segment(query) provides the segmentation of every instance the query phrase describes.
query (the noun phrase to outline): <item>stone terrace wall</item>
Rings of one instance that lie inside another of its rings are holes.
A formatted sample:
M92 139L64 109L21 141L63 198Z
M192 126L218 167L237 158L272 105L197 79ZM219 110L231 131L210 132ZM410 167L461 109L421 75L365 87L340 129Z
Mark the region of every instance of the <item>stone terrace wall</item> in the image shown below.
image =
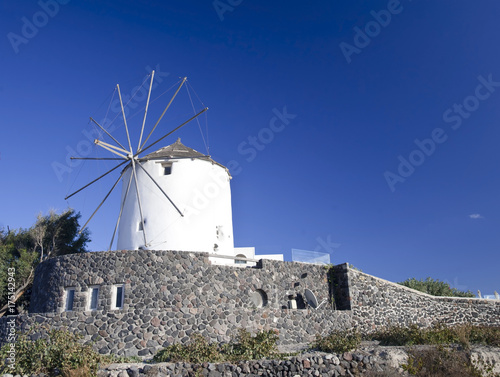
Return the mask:
M193 308L251 309L255 306L249 296L261 289L267 296L267 307L277 309L288 306L288 294L304 295L305 288L312 289L320 302L329 300L328 270L321 266L308 264L263 260L259 264L258 268L241 268L226 266L209 265L208 254L170 251L148 251L140 250L74 254L51 259L44 262L37 267L29 313L62 312L64 307L64 287L75 287L74 311L86 311L89 286L100 285L98 309L111 310L111 290L114 284L125 284L124 310L144 309Z
M308 310L257 309L251 310L243 309L225 310L221 308L214 309L181 308L159 309L154 308L116 311L70 312L33 314L18 316L16 326L18 330L25 331L34 323L47 324L56 329L69 329L84 336L85 343L94 342L96 350L103 354L112 354L130 356L151 356L163 347L175 343L188 341L189 335L194 332L199 333L212 341L227 342L243 327L253 332L258 330L277 329L279 333L279 344L307 343L312 341L317 333L325 335L332 329L343 329L351 327L349 312L337 312L326 309ZM6 317L0 321L0 339L6 339Z
M150 356L159 349L175 342L187 342L191 333L197 332L214 341L227 342L242 328L252 330L275 329L279 331L281 344L311 342L317 333L325 335L335 329L346 329L355 326L365 333L390 324L407 325L414 322L426 327L439 320L450 324L464 323L500 325L500 301L479 299L434 297L348 268L347 264L335 266L332 270L329 282L327 269L323 266L307 264L264 260L255 268L244 268L210 265L208 254L168 251L117 251L63 256L45 261L37 267L33 292L30 313L16 317L16 328L23 331L35 323L47 324L54 328L67 328L83 335L86 342L94 342L99 352L126 355ZM289 295L304 296L306 288L314 292L322 306L316 309L306 305L304 309L287 309ZM112 310L111 300L113 284L125 284L124 308ZM100 290L97 310L87 310L88 288L99 284ZM75 288L74 311L63 312L65 287ZM252 297L260 289L267 297L265 307L256 307ZM6 337L8 318L0 318L0 341ZM335 310L331 303L331 297L335 297Z
M391 324L398 325L407 325L414 323L427 327L438 321L451 325L455 324L468 323L480 325L493 325L500 326L500 301L475 298L435 297L349 268L348 275L353 322L363 331L368 332ZM347 269L347 266L343 265L339 268Z
M175 342L186 342L192 332L198 332L214 341L229 341L241 327L251 330L278 329L280 333L280 343L297 343L313 341L315 334L351 327L349 311L333 311L329 298L328 270L322 266L297 263L262 260L257 268L243 268L210 265L207 254L163 251L119 251L62 256L46 261L37 268L30 310L30 314L17 317L17 327L25 330L34 323L46 323L55 328L68 328L84 335L85 341L94 341L99 352L143 356L154 354L160 348ZM303 295L306 288L313 290L322 306L317 308L287 310L288 294ZM114 284L125 284L124 309L111 310L111 291ZM88 288L93 285L100 285L98 309L94 311L86 310L88 298ZM64 287L75 287L74 311L64 312ZM260 289L267 295L267 306L256 308L250 296Z
M158 363L153 365L141 363L129 364L112 364L99 370L97 374L98 377L141 377L145 376L152 377L164 377L168 376L177 377L203 376L214 377L236 377L245 376L249 377L264 376L294 377L301 376L318 376L329 377L365 375L366 371L371 371L378 376L385 371L392 370L393 375L408 376L399 366L392 367L393 361L386 356L387 352L379 356L374 350L369 351L358 351L354 353L305 355L300 357L290 357L284 360L266 360L242 361L234 364L228 363L205 363L201 364L181 363Z

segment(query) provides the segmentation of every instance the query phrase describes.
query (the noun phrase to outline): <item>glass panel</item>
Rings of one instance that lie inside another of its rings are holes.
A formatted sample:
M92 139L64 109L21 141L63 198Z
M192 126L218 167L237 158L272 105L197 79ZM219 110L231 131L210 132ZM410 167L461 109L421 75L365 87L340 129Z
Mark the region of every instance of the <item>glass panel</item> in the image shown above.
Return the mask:
M326 253L296 249L292 249L292 261L297 262L307 263L322 264L330 264L330 254Z
M97 309L98 295L98 291L100 290L96 287L97 288L92 288L91 294L91 298L90 309L93 310Z
M118 308L122 308L123 304L123 286L117 286L116 289L116 303L115 307Z
M65 310L67 311L71 311L73 310L74 294L74 289L68 289L66 292L66 306Z

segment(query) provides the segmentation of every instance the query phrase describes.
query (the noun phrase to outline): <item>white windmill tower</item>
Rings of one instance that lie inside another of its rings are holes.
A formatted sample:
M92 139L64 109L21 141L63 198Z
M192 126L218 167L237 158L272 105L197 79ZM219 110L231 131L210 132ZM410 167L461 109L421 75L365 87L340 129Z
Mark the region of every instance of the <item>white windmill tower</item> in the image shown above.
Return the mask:
M227 169L214 161L209 157L183 145L179 140L138 160L142 169L136 173L138 187L141 194L140 198L136 195L135 183L132 179L133 172L130 166L125 173L122 196L123 210L118 235L117 249L159 248L169 250L202 251L225 255L234 255L230 183L230 175ZM160 193L168 190L168 195L172 200L157 200Z
M124 146L96 121L90 118L102 131L112 139L115 145L96 139L95 144L113 153L118 157L104 159L121 161L118 165L65 198L67 199L121 167L121 174L100 204L82 228L82 231L122 179L123 181L120 211L110 245L111 249L117 229L119 229L117 248L133 250L140 249L152 249L206 252L217 255L234 256L234 250L230 184L230 175L228 169L214 161L210 157L185 146L179 141L148 154L143 154L164 139L197 117L209 108L203 109L174 129L150 144L146 144L187 79L184 78L147 137L142 141L148 110L154 75L153 70L151 78L138 146L134 152L131 141L119 85L117 87L125 129L127 136L128 147ZM212 258L212 263L225 264L235 264L232 259ZM96 161L102 158L82 158Z

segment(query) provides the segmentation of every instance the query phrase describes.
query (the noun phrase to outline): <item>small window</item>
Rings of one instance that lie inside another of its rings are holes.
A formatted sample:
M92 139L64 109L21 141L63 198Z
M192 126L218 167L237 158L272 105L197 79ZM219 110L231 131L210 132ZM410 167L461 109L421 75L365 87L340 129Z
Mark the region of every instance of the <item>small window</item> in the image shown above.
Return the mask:
M142 221L139 221L138 226L138 231L142 231L144 230L143 223L145 227L146 222L146 219L144 219L142 223Z
M73 309L74 297L75 289L73 288L66 288L65 295L65 311L72 311Z
M119 285L115 285L114 287L113 296L112 301L113 299L113 309L121 309L123 308L124 296L124 286L125 285L121 284Z
M172 163L162 163L163 175L170 175L172 172Z
M90 287L89 294L89 310L96 310L98 305L98 303L99 287L97 286L93 287Z
M248 261L244 260L235 259L235 264L247 264L247 262ZM236 258L246 258L246 256L242 254L238 254L237 256L236 254Z
M216 225L216 235L219 240L222 240L224 237L223 227L222 225L218 225L217 227Z

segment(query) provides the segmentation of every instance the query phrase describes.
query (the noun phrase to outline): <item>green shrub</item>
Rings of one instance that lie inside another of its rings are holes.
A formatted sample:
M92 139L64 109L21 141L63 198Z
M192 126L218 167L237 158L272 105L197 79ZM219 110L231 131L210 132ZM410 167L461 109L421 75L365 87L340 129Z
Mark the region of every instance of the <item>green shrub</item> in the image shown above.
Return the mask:
M79 373L87 376L91 375L95 376L100 363L108 363L113 359L109 356L103 356L94 351L90 345L84 345L79 342L81 337L66 330L49 330L46 336L33 341L29 338L32 334L40 330L40 326L34 326L24 333L18 334L15 344L15 361L12 368L7 359L10 349L10 344L5 344L0 350L0 373L5 373L25 375L44 373L50 375L55 375L58 371L64 375L70 375L72 371L79 371Z
M231 343L223 345L222 351L230 361L259 359L269 357L277 354L277 349L276 344L279 338L277 331L273 330L263 331L258 332L255 337L252 337L250 332L244 329L240 329L236 338Z
M459 340L453 329L441 324L437 324L430 328L424 329L415 324L411 324L409 327L393 326L378 331L370 335L371 339L379 340L382 345L390 345L397 346L423 344L432 344L455 343L459 342Z
M323 352L337 353L341 353L350 351L355 349L360 346L361 340L361 334L356 330L335 330L328 335L323 337L324 336L317 335L315 340L312 345L312 348L316 349Z
M469 338L471 343L475 343L487 345L496 347L500 347L500 327L496 326L470 326Z
M418 280L414 278L408 279L402 282L397 283L399 284L434 296L459 297L476 297L471 291L461 291L455 288L451 288L449 284L441 281L433 279L429 277L424 280Z
M405 345L422 345L427 344L431 345L446 344L460 344L465 348L469 348L471 344L482 344L496 347L500 346L500 327L486 326L475 326L468 324L449 326L441 323L437 323L429 328L421 328L417 325L413 324L407 327L395 326L391 326L371 334L366 339L379 340L382 345L404 346Z
M255 336L251 336L250 332L244 329L240 329L237 336L229 344L219 345L215 343L210 343L202 336L198 334L193 334L187 344L173 344L159 351L153 358L155 362L188 362L192 363L233 361L257 359L278 355L276 345L278 338L276 330L263 331L259 331Z
M190 338L190 342L184 345L180 344L173 344L159 351L153 358L155 362L188 362L193 363L214 362L221 361L221 355L217 344L211 344L202 336L198 334L193 334Z

